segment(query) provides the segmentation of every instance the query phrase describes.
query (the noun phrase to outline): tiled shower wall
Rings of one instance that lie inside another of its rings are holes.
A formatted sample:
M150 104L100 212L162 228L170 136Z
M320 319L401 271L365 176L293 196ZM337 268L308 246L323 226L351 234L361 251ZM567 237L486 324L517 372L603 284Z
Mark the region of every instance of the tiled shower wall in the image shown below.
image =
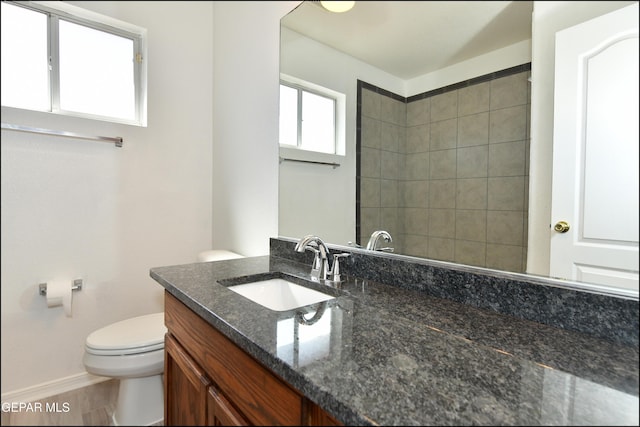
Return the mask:
M360 81L358 144L358 225L360 244L365 245L373 231L383 229L390 232L394 242L383 245L394 247L396 253L511 271L524 272L526 259L527 235L530 93L529 86L530 64L471 80L407 99Z

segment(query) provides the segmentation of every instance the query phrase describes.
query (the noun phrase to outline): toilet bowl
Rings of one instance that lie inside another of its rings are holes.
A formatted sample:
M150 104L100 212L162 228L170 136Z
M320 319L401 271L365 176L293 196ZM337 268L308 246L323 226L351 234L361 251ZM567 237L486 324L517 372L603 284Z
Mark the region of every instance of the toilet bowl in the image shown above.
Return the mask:
M86 370L91 374L120 379L116 408L113 415L114 425L150 425L163 421L164 413L163 379L164 361L164 336L166 332L163 312L131 318L114 323L93 332L86 337L83 361Z

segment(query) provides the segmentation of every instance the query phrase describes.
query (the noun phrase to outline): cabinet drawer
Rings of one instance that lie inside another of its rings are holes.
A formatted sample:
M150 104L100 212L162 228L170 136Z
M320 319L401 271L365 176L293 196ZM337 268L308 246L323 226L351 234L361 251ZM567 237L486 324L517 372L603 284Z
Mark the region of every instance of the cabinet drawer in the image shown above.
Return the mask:
M304 397L264 367L168 292L165 292L165 322L169 331L180 343L191 356L203 369L220 390L244 416L251 424L266 425L301 425L303 421Z

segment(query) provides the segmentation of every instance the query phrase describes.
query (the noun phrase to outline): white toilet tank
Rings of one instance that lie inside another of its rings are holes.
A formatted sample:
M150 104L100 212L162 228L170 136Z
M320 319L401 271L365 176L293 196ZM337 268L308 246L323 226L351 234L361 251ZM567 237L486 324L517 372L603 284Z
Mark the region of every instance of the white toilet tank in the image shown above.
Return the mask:
M210 250L204 251L198 254L198 262L206 262L224 260L235 259L240 258L244 258L244 256L228 250L217 249L215 250Z

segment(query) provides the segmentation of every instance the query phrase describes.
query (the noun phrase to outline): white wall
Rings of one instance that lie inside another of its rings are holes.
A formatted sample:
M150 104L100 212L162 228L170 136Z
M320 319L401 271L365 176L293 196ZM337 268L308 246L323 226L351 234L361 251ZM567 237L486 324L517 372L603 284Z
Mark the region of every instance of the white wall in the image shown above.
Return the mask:
M214 95L213 222L213 247L232 250L246 256L266 255L269 251L269 238L278 236L278 154L279 80L279 41L280 19L297 5L297 1L258 1L254 2L214 2L214 43L215 61L213 75Z
M85 373L82 363L84 339L92 331L117 320L163 310L162 287L149 277L149 269L158 266L194 262L198 252L211 247L212 226L213 56L213 6L211 2L86 2L71 3L148 29L148 128L137 127L2 108L2 121L39 127L124 138L123 149L100 142L76 140L2 130L2 168L1 343L2 396ZM74 294L73 317L66 318L61 308L46 309L45 298L38 294L38 284L59 278L70 281L78 276L84 278L85 288ZM277 57L277 41L269 54Z
M308 234L316 234L327 242L345 245L350 241L356 242L355 202L356 192L356 144L357 80L359 79L398 93L404 92L403 81L365 63L289 29L282 27L280 72L310 82L346 95L345 155L327 159L316 159L310 154L310 160L321 160L340 163L340 167L290 162L280 163L279 198L279 236L300 238Z
M532 51L532 75L531 94L532 100L529 198L530 202L528 239L529 243L527 269L529 273L548 275L549 271L550 250L551 198L552 172L554 99L555 33L564 29L636 2L629 1L534 1Z

